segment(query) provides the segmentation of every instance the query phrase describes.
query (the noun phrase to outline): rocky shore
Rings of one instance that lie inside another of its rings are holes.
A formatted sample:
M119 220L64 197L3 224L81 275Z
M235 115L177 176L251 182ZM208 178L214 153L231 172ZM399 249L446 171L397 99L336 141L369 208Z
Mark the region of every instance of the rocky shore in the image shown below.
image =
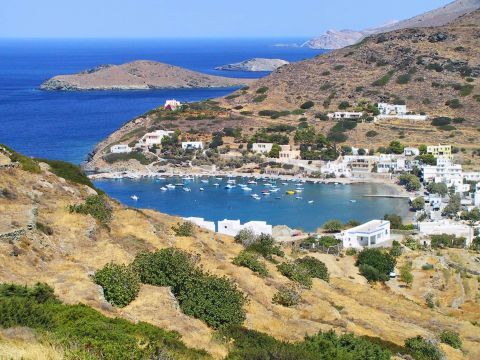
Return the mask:
M253 58L241 62L223 65L215 68L217 70L237 71L256 72L264 72L273 71L282 66L289 64L289 62L281 59L255 58Z

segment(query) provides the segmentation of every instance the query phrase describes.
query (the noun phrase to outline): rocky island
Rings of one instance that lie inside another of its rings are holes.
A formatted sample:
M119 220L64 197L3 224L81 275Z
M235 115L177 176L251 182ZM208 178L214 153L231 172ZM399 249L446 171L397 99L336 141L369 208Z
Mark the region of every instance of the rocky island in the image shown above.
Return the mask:
M190 88L213 88L232 87L246 85L252 81L249 79L239 79L209 75L175 66L163 63L143 60L140 60L119 65L102 65L76 74L55 76L41 84L40 89L45 90L59 90L68 91L91 90L136 90L159 89Z
M280 67L284 65L289 64L289 62L281 59L257 58L254 58L240 62L223 65L215 68L216 70L239 71L257 72L268 71L273 71Z

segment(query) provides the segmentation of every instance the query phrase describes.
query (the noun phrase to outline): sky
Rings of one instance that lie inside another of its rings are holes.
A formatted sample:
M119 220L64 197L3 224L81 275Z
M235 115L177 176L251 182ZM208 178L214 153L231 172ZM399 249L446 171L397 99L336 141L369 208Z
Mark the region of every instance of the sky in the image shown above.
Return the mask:
M391 20L401 20L447 4L452 0L267 0L94 0L0 0L0 38L162 38L215 37L238 38L259 37L307 37L319 35L328 29L353 29L358 30L379 25Z

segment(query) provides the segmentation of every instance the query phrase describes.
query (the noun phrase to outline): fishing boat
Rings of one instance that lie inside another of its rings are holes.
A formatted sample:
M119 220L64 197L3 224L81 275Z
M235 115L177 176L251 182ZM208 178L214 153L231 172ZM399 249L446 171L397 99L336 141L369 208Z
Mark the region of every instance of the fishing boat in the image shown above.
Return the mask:
M353 199L349 200L351 203L355 203L358 201L356 200Z
M315 203L313 202L315 201L311 200L307 202L310 204Z
M256 186L257 182L253 180L251 180L247 182L247 184L251 184L251 185L255 184Z
M228 184L223 188L227 189L231 189L235 187L235 185L229 184Z
M162 191L167 191L168 190L167 187L163 187L163 186L159 189Z
M262 193L262 195L270 195L270 191L268 190L264 190L260 193Z
M219 185L219 183L214 183L213 186L218 187Z
M186 185L182 183L178 183L174 185L177 187L182 187Z
M166 187L168 189L175 189L175 185L171 184L167 184Z
M303 190L304 189L298 188L294 190L297 192L295 193L301 193Z
M205 184L208 184L209 182L209 180L202 179L201 182Z
M246 186L242 188L244 191L252 191L252 188L248 187L246 187Z
M279 190L279 188L274 188L270 189L270 192L278 192Z
M304 199L302 197L298 196L295 198L299 200Z
M198 190L203 191L204 191L204 188L202 187Z
M215 177L215 179L220 180L220 181L224 179L221 177Z
M185 187L182 189L186 192L191 192L191 189L187 187Z
M135 195L132 195L131 198L132 200L137 201L138 201L139 197Z
M285 194L290 195L294 195L296 192L293 190L289 190L285 192L287 193Z
M260 200L260 196L257 194L252 194L251 197L257 200Z

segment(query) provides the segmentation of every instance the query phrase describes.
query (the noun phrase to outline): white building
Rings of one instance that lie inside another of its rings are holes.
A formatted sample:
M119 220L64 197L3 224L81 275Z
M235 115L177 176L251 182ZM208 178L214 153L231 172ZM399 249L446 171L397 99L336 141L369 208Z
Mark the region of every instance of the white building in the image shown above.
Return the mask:
M129 145L125 144L116 144L118 145L114 145L110 148L110 152L113 153L130 153L132 150Z
M181 143L182 149L186 150L189 149L203 149L203 142L199 141L191 141L189 142L183 142Z
M263 153L263 154L268 153L271 151L273 144L271 143L253 143L252 146L252 152Z
M386 220L371 220L371 221L345 231L340 234L344 249L345 248L360 248L374 246L388 246L390 243L390 222Z
M358 153L361 148L351 147L352 151L352 155L359 155L359 153ZM365 153L364 155L368 155L370 152L370 150L368 149L362 149L366 152Z
M265 221L251 221L246 223L242 225L239 220L229 220L225 219L222 221L218 221L218 233L227 235L232 236L236 236L241 230L245 229L249 229L253 231L255 235L265 234L272 235L272 225L268 225Z
M186 221L188 221L200 227L210 231L215 232L215 223L213 222L204 220L204 218L194 217L189 217L185 218L182 218Z
M149 147L155 145L161 145L162 139L165 137L170 137L174 132L175 131L156 130L156 131L148 133L145 134L140 140L137 145L141 146L142 147Z
M463 172L463 176L464 180L469 181L473 181L477 182L480 181L480 172Z
M292 160L296 160L300 159L300 150L296 150L294 149L289 145L280 145L281 149L279 153L279 161L282 162L288 162Z
M435 235L439 235L443 234L454 235L458 237L464 237L466 240L466 245L468 248L471 244L474 237L474 233L473 228L465 224L459 222L455 222L450 220L438 220L440 221L426 222L422 222L418 223L420 235L426 236Z
M420 150L418 148L412 147L405 147L404 150L404 156L419 156L420 154Z
M174 111L180 107L181 105L182 104L178 101L174 99L170 99L172 100L166 100L165 104L164 105L164 109Z
M407 106L405 105L400 105L384 103L378 103L377 107L380 113L380 115L406 115L407 113Z
M476 191L474 195L474 206L479 207L480 209L480 183L477 183L476 186Z
M333 174L337 177L351 177L351 170L346 163L342 162L338 163L339 162L333 162L329 161L322 166L320 172L323 174Z
M362 112L333 112L335 113L330 113L329 112L328 117L335 120L348 119L356 120L360 119L363 114Z

